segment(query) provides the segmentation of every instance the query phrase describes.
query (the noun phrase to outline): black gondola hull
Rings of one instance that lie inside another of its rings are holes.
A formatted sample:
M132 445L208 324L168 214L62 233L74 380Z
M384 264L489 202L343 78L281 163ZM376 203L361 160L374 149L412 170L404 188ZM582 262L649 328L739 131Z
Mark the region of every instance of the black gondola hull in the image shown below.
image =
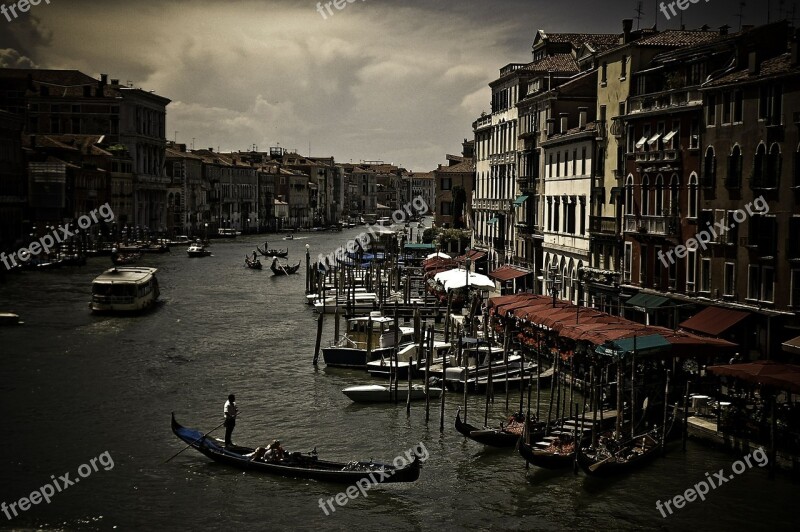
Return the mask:
M352 484L365 479L374 484L385 483L414 482L420 477L420 460L417 455L412 462L399 469L392 465L375 462L358 462L359 470L346 470L350 464L318 460L316 456L304 455L300 453L287 453L287 458L277 462L256 461L242 455L255 451L247 447L236 447L226 448L214 439L207 437L198 430L184 427L177 422L173 413L172 420L172 431L182 441L215 462L239 469L286 477L310 479L326 482L346 484Z

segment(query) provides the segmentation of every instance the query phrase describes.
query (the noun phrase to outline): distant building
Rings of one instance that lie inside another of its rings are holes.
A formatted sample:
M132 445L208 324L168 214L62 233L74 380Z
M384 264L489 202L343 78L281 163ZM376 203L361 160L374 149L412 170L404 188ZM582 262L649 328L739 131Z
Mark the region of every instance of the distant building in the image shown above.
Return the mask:
M23 223L26 200L26 174L24 165L21 138L23 121L21 117L5 111L0 111L0 177L0 250L8 249L22 238L24 230Z
M435 181L435 198L432 209L435 213L435 222L438 227L466 229L471 228L470 219L471 221L472 199L475 179L474 142L465 140L461 156L447 155L448 166L441 165L431 173Z

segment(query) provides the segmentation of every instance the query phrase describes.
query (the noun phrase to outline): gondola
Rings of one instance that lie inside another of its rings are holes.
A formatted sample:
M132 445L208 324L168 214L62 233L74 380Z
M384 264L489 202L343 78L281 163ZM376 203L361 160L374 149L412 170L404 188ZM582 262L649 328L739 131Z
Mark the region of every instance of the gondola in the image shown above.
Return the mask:
M622 474L653 461L661 454L662 448L660 442L663 426L657 426L626 441L618 443L605 435L601 435L598 444L593 447L587 448L579 446L577 459L578 463L587 475L598 477L607 477ZM665 442L676 436L679 431L675 430L677 414L677 404L667 423L666 435L664 434Z
M278 262L277 256L276 258L274 258L270 268L274 276L285 276L292 275L297 273L301 265L300 261L296 266L281 266Z
M582 470L589 476L606 477L622 474L648 463L659 456L661 447L657 441L660 434L660 428L650 432L639 435L628 441L618 444L612 441L606 445L601 445L591 448L580 448L578 452L577 461Z
M538 448L531 444L521 442L519 448L520 455L528 462L538 467L546 469L563 469L573 465L575 458L575 446L573 442L574 437L565 437L551 442L549 447L545 448Z
M288 248L284 251L270 249L266 251L257 246L256 248L261 255L265 257L269 257L288 258Z
M246 267L251 268L249 269L261 270L263 267L262 263L258 260L253 260L248 257L245 257L245 263Z
M485 445L495 447L514 447L522 436L525 419L524 414L516 414L511 417L507 426L498 429L480 428L462 421L460 417L460 407L455 421L455 427L457 431L466 437ZM539 437L544 433L536 425L535 430L531 437Z
M255 452L255 448L236 446L225 447L223 442L207 436L198 430L184 427L177 422L173 412L172 419L172 431L181 440L199 452L218 463L244 470L295 478L312 479L331 483L354 484L359 480L366 479L379 483L415 482L420 476L420 459L416 455L411 463L399 468L389 464L371 461L355 461L343 463L319 460L315 452L305 454L298 452L286 452L286 457L277 461L254 460L245 455Z
M113 264L117 266L131 265L135 263L142 258L142 253L136 252L138 253L130 253L126 254L116 253L112 253L111 259Z

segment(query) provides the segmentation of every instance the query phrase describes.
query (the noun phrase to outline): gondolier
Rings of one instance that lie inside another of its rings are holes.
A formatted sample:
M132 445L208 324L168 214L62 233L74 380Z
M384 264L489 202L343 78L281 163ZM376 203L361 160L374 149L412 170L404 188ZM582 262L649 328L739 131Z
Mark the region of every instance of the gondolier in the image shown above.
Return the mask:
M235 402L235 395L230 394L224 406L225 428L226 426L225 441L225 446L233 446L231 438L235 425L236 418L238 413L238 409Z

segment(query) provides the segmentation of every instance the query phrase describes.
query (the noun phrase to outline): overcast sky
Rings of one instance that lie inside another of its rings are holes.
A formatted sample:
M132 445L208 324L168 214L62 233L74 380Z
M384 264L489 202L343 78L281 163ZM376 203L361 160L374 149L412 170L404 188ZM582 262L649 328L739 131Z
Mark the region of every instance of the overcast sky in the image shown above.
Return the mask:
M490 106L489 83L506 63L529 61L533 34L539 29L552 32L620 32L622 18L635 18L636 0L564 0L551 2L535 0L477 1L429 0L423 1L357 0L324 19L312 0L209 1L205 0L85 0L53 0L39 5L10 22L0 16L0 66L76 69L97 77L101 72L172 99L168 107L167 136L191 145L243 151L254 144L261 150L277 145L307 154L336 157L337 161L385 160L419 172L434 169L448 153L459 153L462 140L471 136L471 123ZM728 24L738 30L739 0L701 0L683 12L686 28ZM656 10L656 1L643 1L642 27L679 28L679 19L668 20ZM747 0L744 24L761 24L768 18L765 0ZM779 0L771 0L771 19L778 17Z

